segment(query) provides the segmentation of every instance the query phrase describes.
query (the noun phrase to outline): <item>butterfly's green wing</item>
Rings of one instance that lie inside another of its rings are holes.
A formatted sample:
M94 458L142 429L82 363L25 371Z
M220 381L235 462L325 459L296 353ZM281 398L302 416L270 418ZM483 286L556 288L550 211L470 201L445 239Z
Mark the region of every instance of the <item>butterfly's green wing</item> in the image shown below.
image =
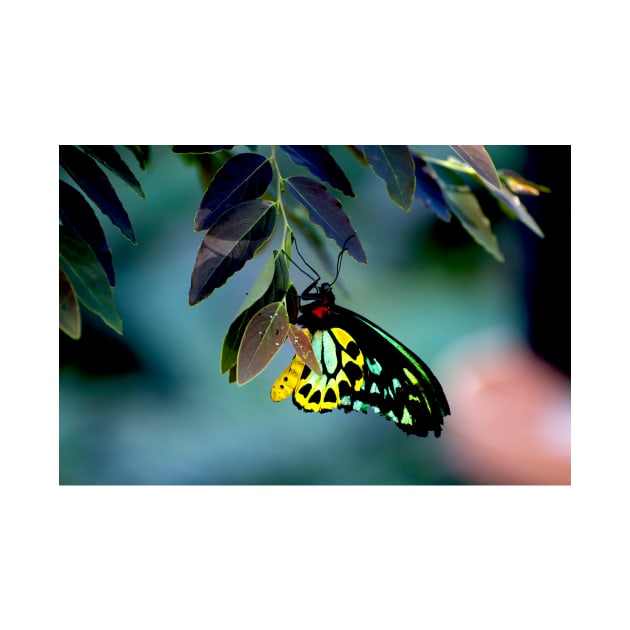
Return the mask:
M407 434L427 436L431 430L438 438L442 429L443 417L450 414L450 409L440 383L425 363L409 349L374 323L348 309L332 304L323 307L316 301L303 309L302 322L309 326L314 351L322 370L322 375L316 375L296 357L272 387L272 399L278 400L288 396L292 391L294 404L305 411L326 412L336 408L366 412L369 407L391 420ZM311 315L322 310L326 311L326 318ZM277 394L282 391L282 397L274 398L274 387Z

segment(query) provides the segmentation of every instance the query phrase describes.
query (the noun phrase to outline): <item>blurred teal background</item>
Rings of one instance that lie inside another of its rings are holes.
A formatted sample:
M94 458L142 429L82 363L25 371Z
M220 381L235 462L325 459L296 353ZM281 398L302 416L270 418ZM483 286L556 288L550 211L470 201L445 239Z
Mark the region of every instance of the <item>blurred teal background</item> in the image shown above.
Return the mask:
M269 397L270 386L293 356L287 346L258 378L243 387L230 384L218 368L222 339L274 244L249 263L208 299L193 308L188 305L190 276L202 235L193 231L193 219L204 191L198 169L165 147L152 147L149 168L142 172L127 149L119 150L140 181L147 196L144 202L123 185L115 185L133 223L139 245L133 246L99 213L112 252L117 275L115 298L125 329L121 338L83 308L83 338L75 342L60 333L59 483L65 484L451 484L472 482L449 465L449 426L457 422L457 411L445 419L445 430L439 439L409 437L379 415L354 413L307 414L297 410L289 400L276 404ZM342 147L330 148L352 183L357 199L340 198L367 253L368 265L360 265L346 255L336 293L338 302L376 322L420 355L441 379L449 396L445 351L475 332L496 328L525 341L566 375L569 371L569 147L489 146L489 151L498 168L508 168L553 189L549 196L521 198L547 235L542 243L521 224L491 215L506 262L500 265L465 233L456 220L444 224L418 203L408 215L389 200L384 183ZM330 278L303 238L299 249L326 281ZM445 146L417 146L420 151L439 158L454 154ZM305 173L281 155L282 174ZM293 267L291 276L299 291L310 281ZM325 238L332 259L339 250ZM541 261L555 261L540 273ZM556 291L540 280L545 274Z

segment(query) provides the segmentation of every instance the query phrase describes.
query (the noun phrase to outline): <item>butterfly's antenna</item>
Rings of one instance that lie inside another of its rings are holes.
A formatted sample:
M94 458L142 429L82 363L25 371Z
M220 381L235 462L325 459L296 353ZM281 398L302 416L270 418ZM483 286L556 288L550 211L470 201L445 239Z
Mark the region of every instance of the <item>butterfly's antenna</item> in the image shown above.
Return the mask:
M289 258L294 265L303 273L310 278L319 282L320 276L317 272L304 258L300 252L297 245L297 241L293 236L293 243L298 254L303 263L315 274L315 278L313 278L306 272L299 267L294 261Z
M352 233L345 241L341 251L338 256L337 262L336 273L335 277L332 282L329 283L330 286L334 285L338 278L340 271L341 267L341 263L344 252L348 250L347 243L355 236Z

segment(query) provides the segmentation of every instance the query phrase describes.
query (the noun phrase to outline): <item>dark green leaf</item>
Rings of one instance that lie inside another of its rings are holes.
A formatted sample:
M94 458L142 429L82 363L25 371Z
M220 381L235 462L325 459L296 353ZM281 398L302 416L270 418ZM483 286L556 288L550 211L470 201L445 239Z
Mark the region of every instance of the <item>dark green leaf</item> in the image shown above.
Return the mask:
M137 160L141 169L145 170L149 162L150 154L150 147L147 145L125 145L127 149L133 153Z
M214 153L223 150L228 150L232 149L234 145L213 145L193 146L175 145L172 149L174 153L187 154L205 154Z
M131 242L136 242L130 220L115 191L104 172L98 166L92 158L73 146L60 146L60 163L66 171L92 200L100 208Z
M498 188L501 186L497 172L492 159L483 145L450 145L457 154L466 162L484 179L492 185Z
M341 249L347 242L348 253L360 262L367 263L367 258L358 237L340 203L338 199L328 191L324 185L307 177L295 176L286 180L287 189L291 192L298 202L304 205L308 211L312 221L322 227L327 236L335 241ZM348 241L349 236L353 237Z
M221 353L221 371L224 372L236 365L238 352L246 326L252 318L263 306L283 299L289 287L289 272L286 258L282 252L274 252L274 256L267 261L271 263L272 276L268 278L264 293L260 294L252 301L254 290L258 293L259 288L254 289L250 292L237 317L231 324L223 341ZM266 264L254 286L261 287L268 275L268 269L270 265Z
M257 376L270 362L285 342L288 332L288 315L283 300L265 306L255 314L248 324L243 335L237 358L237 385L243 385Z
M195 218L195 231L209 229L221 216L225 211L241 202L256 199L263 195L271 182L273 174L271 166L267 158L261 155L253 153L243 153L234 156L228 160L216 174L205 193Z
M322 375L321 368L316 357L309 337L303 329L289 322L289 327L288 338L295 351L296 355L317 375Z
M256 251L262 247L271 235L275 226L276 211L271 201L264 200L254 200L240 203L223 213L219 220L215 222L204 238L198 253L192 274L189 301L192 306L207 297L218 287L222 286L230 276L242 268L247 261L252 258Z
M122 159L114 147L109 145L87 145L82 147L86 153L103 164L108 169L123 180L135 193L143 199L145 199L145 195L140 184L133 173L128 166Z
M408 212L413 200L415 188L415 168L411 153L406 145L366 145L362 147L365 157L376 174L385 180L389 196L397 205Z
M460 175L443 161L431 161L431 168L436 173L437 179L449 209L459 220L472 237L499 261L503 262L504 258L499 248L498 242L491 229L490 222L483 212L477 199Z
M60 268L59 275L59 325L60 329L74 339L79 339L81 335L81 321L79 308L77 298L73 288L65 273Z
M68 277L81 303L101 317L105 323L118 333L122 335L122 322L115 306L112 288L110 286L106 275L90 247L83 241L75 237L61 225L59 229L60 239L60 266Z
M435 178L429 170L425 161L417 155L412 155L415 166L416 187L415 190L415 197L421 201L428 209L436 214L441 219L446 222L450 221L451 216L438 183Z
M236 364L234 364L229 370L228 383L232 383L236 382Z
M106 273L111 286L115 286L115 271L113 265L111 251L106 241L106 237L98 220L92 208L80 192L65 182L59 181L59 187L60 219L65 227L74 235L86 242L92 249Z
M294 285L291 282L286 293L286 299L287 311L289 316L289 320L291 323L295 323L299 315L300 301L297 291Z
M351 197L355 197L350 183L345 174L331 155L323 146L315 145L295 145L287 146L281 145L281 147L291 158L296 164L308 168L312 174L340 191L347 196Z

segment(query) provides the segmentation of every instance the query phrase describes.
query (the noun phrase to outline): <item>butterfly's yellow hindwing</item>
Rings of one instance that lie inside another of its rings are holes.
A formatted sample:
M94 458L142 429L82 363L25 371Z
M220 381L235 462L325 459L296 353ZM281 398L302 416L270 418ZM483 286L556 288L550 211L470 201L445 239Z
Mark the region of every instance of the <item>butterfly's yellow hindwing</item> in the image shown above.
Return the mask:
M352 408L351 393L360 391L364 384L363 372L365 359L354 339L342 328L332 328L328 330L316 330L312 337L312 344L316 358L322 367L322 374L318 375L313 372L296 356L273 385L271 392L272 400L277 402L287 397L292 391L294 404L306 411L315 412L326 412L341 407Z
M270 394L271 398L275 403L283 400L292 394L298 382L302 375L305 365L303 361L296 355L287 367L273 385Z

